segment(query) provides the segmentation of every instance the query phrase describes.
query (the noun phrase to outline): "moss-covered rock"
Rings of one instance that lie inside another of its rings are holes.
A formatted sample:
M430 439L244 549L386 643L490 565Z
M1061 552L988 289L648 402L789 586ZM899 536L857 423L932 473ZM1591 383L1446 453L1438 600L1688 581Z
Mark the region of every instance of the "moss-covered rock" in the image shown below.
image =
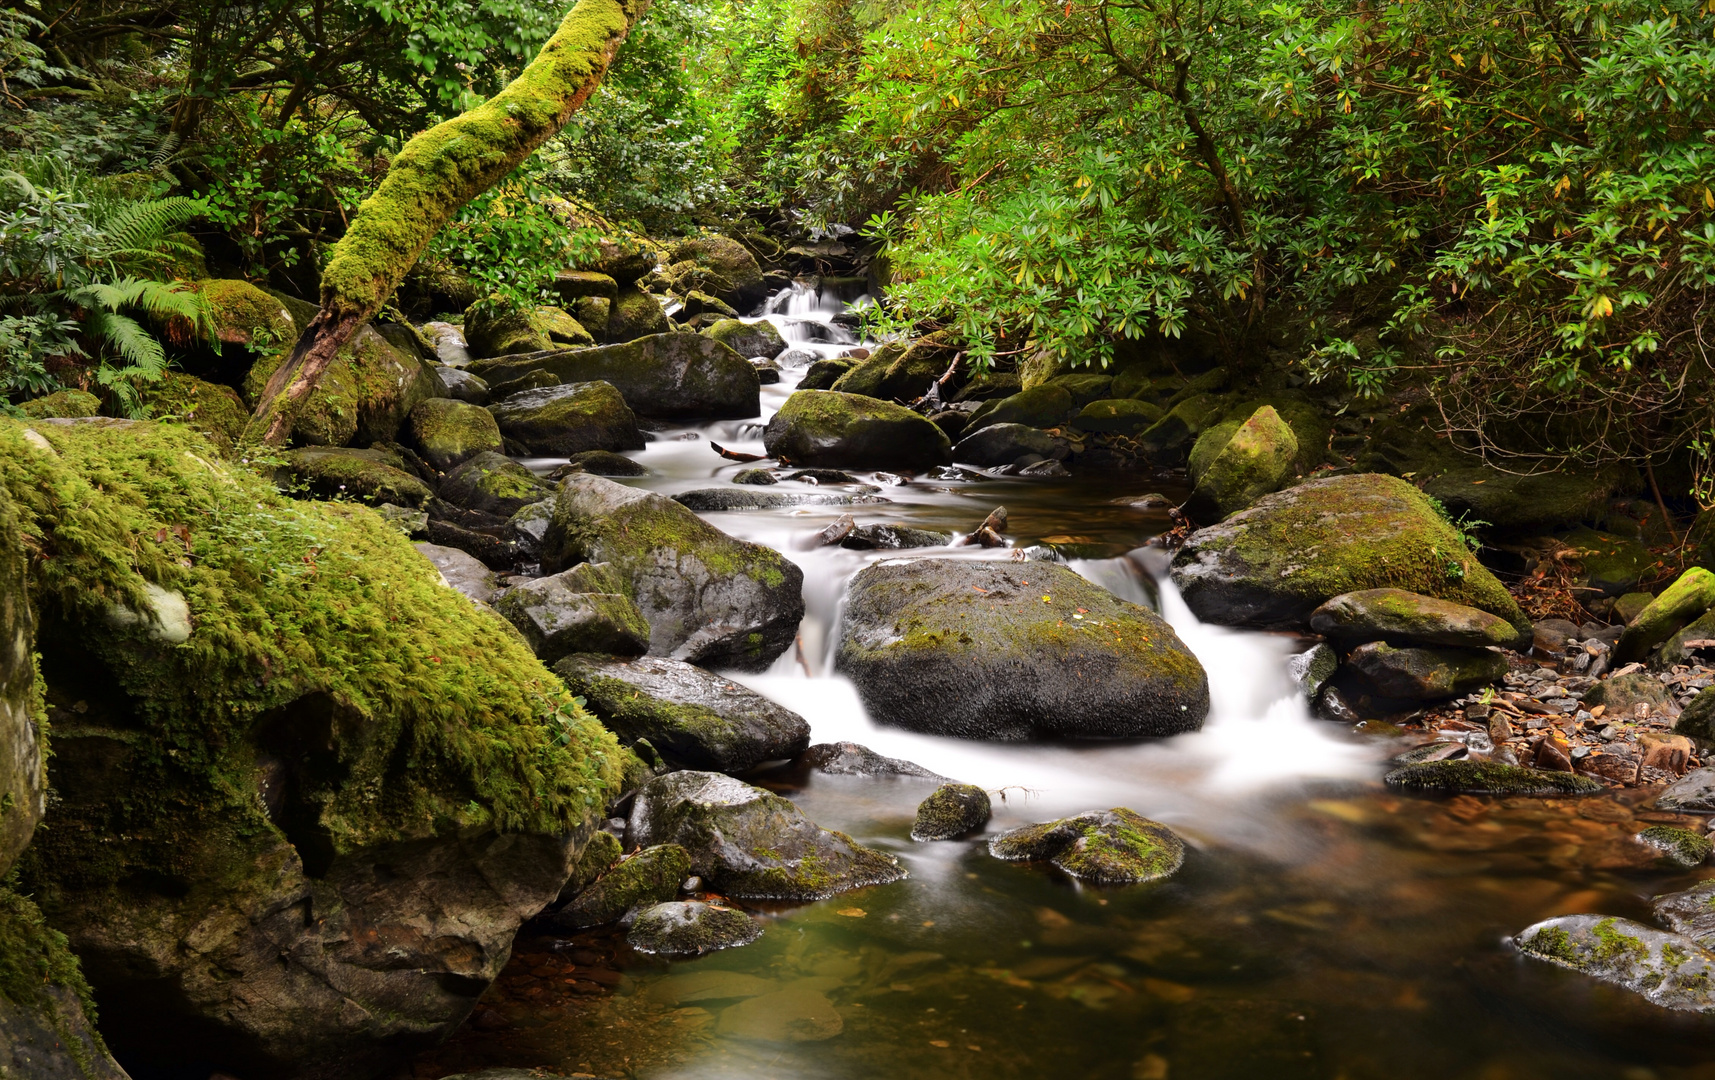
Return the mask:
M426 462L439 471L450 470L479 453L504 451L504 441L493 414L484 408L451 398L436 398L421 402L409 416L409 433L413 443Z
M576 270L557 273L553 286L554 290L564 306L571 307L581 298L599 298L611 301L617 296L618 284L615 278L607 274L594 271Z
M626 745L645 740L672 763L687 768L742 774L765 761L793 758L809 746L810 727L801 716L736 683L695 666L660 657L623 660L606 656L569 656L554 667L555 672Z
M1400 479L1371 473L1312 480L1270 495L1223 522L1195 532L1173 562L1172 573L1189 606L1202 620L1229 625L1290 626L1302 624L1317 607L1336 595L1377 588L1396 588L1463 604L1498 615L1526 633L1529 624L1506 589L1475 559L1460 537L1418 490Z
M953 449L953 461L985 468L1002 467L1026 461L1033 463L1039 460L1066 456L1066 445L1045 431L1022 424L1002 423L988 425L963 437Z
M1656 567L1657 560L1640 541L1588 528L1580 528L1557 538L1575 551L1583 571L1583 583L1609 596L1621 596L1636 588L1640 581Z
M670 248L667 262L676 269L681 288L702 287L688 283L695 279L713 284L718 281L722 287L712 287L707 290L720 294L722 299L741 306L754 305L766 296L767 285L760 267L752 253L736 240L716 234L707 234L680 240Z
M618 389L606 381L585 381L516 392L487 407L504 438L532 455L568 456L594 450L615 451L643 449L645 443L635 415Z
M127 1074L114 1062L92 1021L96 1011L90 990L64 936L50 928L33 902L0 886L0 1075L25 1080L125 1080Z
M1621 986L1666 1009L1700 1012L1715 1011L1715 955L1688 937L1651 928L1626 919L1599 915L1573 915L1549 919L1530 926L1513 940L1523 954Z
M839 380L860 361L849 358L842 357L816 360L810 364L796 386L800 390L831 390Z
M552 487L520 464L502 455L491 452L480 452L453 470L442 482L439 494L442 499L468 510L508 518L526 506L539 502L552 494Z
M801 466L822 466L843 468L920 469L952 462L951 446L945 434L927 419L901 406L874 398L837 392L800 390L791 395L769 422L764 433L764 447L769 456Z
M1383 780L1388 786L1413 791L1494 795L1543 796L1591 794L1604 790L1601 783L1586 776L1527 768L1495 762L1464 759L1449 759L1405 765L1388 772Z
M1694 643L1715 640L1715 608L1712 609L1678 631L1662 645L1658 654L1658 661L1664 667L1685 663L1692 658L1695 650L1699 648L1707 650L1709 646L1698 646Z
M1047 383L1005 398L986 402L973 413L965 430L967 434L991 424L1020 424L1031 427L1045 428L1057 425L1073 412L1072 396L1066 388L1052 383Z
M486 302L479 302L466 310L463 329L469 351L474 358L497 357L541 351L551 347L546 331L527 311L512 309L496 311Z
M1671 714L1679 708L1667 687L1647 672L1630 672L1599 681L1585 692L1581 700L1588 707L1603 706L1608 713L1616 715L1629 713L1640 704L1648 705L1652 714L1659 716L1665 713Z
M955 353L940 334L934 334L905 346L895 343L883 345L848 369L828 389L885 400L911 401L927 393L932 385L944 374Z
M953 839L979 829L988 822L991 814L991 803L988 795L981 787L965 784L945 784L938 788L918 806L911 836L919 842Z
M46 396L26 401L19 408L27 416L34 419L57 418L71 419L93 417L100 414L101 402L95 395L79 389L62 389Z
M1226 401L1215 394L1197 394L1171 405L1161 419L1143 431L1138 437L1145 447L1158 454L1169 454L1185 452L1202 432L1221 421Z
M369 326L358 331L329 366L295 415L292 439L300 445L338 446L394 441L412 410L424 399L442 396L444 389L431 366L396 349ZM252 367L241 388L247 404L253 408L285 353L263 356Z
M596 345L596 338L571 314L558 306L546 305L535 310L533 321L552 345L577 347Z
M578 322L598 341L610 341L609 328L614 301L606 297L587 296L578 298L572 305L571 312Z
M302 485L313 496L323 499L347 499L372 504L385 504L421 509L434 494L424 482L405 470L398 455L379 450L311 446L291 450L286 454L283 470L293 485Z
M1426 472L1420 482L1427 493L1439 499L1453 517L1481 521L1499 529L1519 530L1562 527L1602 518L1609 499L1617 493L1636 488L1636 470L1610 468L1594 472L1570 468L1532 475L1519 475L1474 463L1470 458L1442 458L1448 465L1433 474Z
M224 454L229 454L242 435L249 416L239 395L231 388L177 372L168 371L159 381L142 385L140 398L149 419L182 424L204 436Z
M1641 611L1625 629L1614 650L1615 663L1623 664L1644 659L1652 649L1666 641L1684 627L1715 607L1715 572L1699 567L1693 567L1685 572Z
M516 394L534 390L557 387L562 383L558 376L542 368L533 368L525 373L496 382L490 386L490 404L497 404Z
M1072 817L1011 830L993 839L988 846L992 856L1009 861L1046 861L1076 879L1099 885L1121 885L1147 882L1171 876L1182 866L1185 852L1182 840L1166 827L1122 807L1104 811L1089 811Z
M363 506L290 501L243 468L224 465L206 441L178 426L114 421L23 425L0 420L0 486L18 509L21 530L55 553L32 572L32 598L46 617L38 642L56 748L49 776L61 796L20 864L23 882L82 959L115 1031L162 1034L166 1052L188 1062L214 1041L259 1072L365 1075L446 1034L467 1016L476 993L499 972L521 920L555 896L621 776L621 750L496 617L448 588L399 532ZM185 598L191 631L179 645L166 644L147 623L111 620L112 605L147 611L151 586Z
M496 609L523 634L538 658L549 664L575 653L595 653L637 657L648 651L650 626L624 591L624 582L613 572L601 576L610 580L594 581L590 568L610 569L601 564L581 564L570 571L525 582L510 589L496 602Z
M6 808L0 815L0 876L5 874L28 843L45 810L46 785L46 733L41 726L45 720L33 654L36 621L28 591L29 562L18 513L4 488L0 488L0 807ZM29 453L49 453L33 441Z
M1190 454L1191 474L1195 484L1191 500L1193 510L1223 518L1252 504L1258 497L1278 489L1291 475L1299 451L1295 433L1271 406L1264 406L1226 433L1222 424L1202 434ZM1224 433L1217 446L1212 444L1217 433Z
M604 830L598 830L592 836L578 857L570 878L562 889L559 899L562 903L569 902L621 860L624 855L624 849L618 837Z
M745 358L762 357L772 360L787 349L786 342L772 324L766 321L744 322L737 319L725 319L715 323L701 333L726 345Z
M677 901L655 905L641 912L627 933L627 943L638 952L650 955L679 956L689 957L752 943L762 935L762 925L739 909L702 901Z
M1081 410L1097 401L1111 398L1112 376L1097 372L1078 372L1053 377L1046 381L1048 385L1060 386L1068 391L1072 398L1072 408Z
M177 366L188 373L220 383L238 383L252 364L270 357L269 371L290 350L316 310L315 305L269 292L240 279L205 279L191 282L190 286L207 304L219 350L200 339L183 320L169 321L162 335Z
M666 313L657 297L628 284L619 288L615 298L610 305L604 336L607 341L623 343L647 336L666 333L670 328Z
M998 740L1019 740L1043 735L1076 738L1163 736L1199 729L1209 708L1205 670L1168 625L1149 610L1122 601L1063 566L936 559L872 563L851 580L836 665L853 680L870 714L879 721L929 733Z
M1126 398L1096 400L1084 406L1072 422L1073 426L1089 432L1135 435L1161 420L1165 413L1159 406L1140 400Z
M636 415L664 419L749 418L760 413L760 383L754 366L726 345L700 334L666 333L597 348L559 351L506 360L476 362L470 370L496 385L538 369L551 373L562 383L604 381L616 388Z
M576 270L599 273L613 278L619 286L627 285L647 275L666 259L667 252L657 243L648 237L625 228L604 217L589 207L565 201L557 201L550 204L556 213L569 227L594 230L597 244L594 254L577 265Z
M1306 475L1327 460L1332 422L1323 409L1306 395L1296 391L1283 391L1251 398L1243 394L1232 394L1221 416L1222 422L1237 421L1242 422L1264 407L1271 408L1293 431L1299 450L1292 463L1295 471Z
M631 911L675 899L690 872L691 860L685 849L676 844L664 844L642 849L611 868L549 920L552 925L572 929L600 926L617 921Z
M794 642L803 613L802 570L775 551L730 537L671 499L588 474L574 474L563 479L543 546L543 567L551 573L585 561L612 563L629 585L628 592L650 625L651 653L705 665L753 670L765 667Z
M817 900L855 888L901 880L907 875L894 858L860 845L844 834L820 829L785 798L722 774L705 772L675 772L650 779L637 794L627 825L626 842L643 846L676 842L690 854L692 872L702 877L712 891L738 899Z
M1427 701L1459 696L1498 682L1509 670L1508 658L1499 651L1483 648L1465 648L1442 646L1395 647L1379 640L1358 646L1346 659L1341 671L1355 674L1368 690L1383 697Z
M1315 632L1349 645L1381 639L1396 644L1442 646L1511 647L1519 643L1518 629L1505 619L1466 605L1396 589L1374 589L1345 594L1332 598L1312 612L1308 623Z
M1635 836L1638 841L1661 852L1665 858L1686 868L1694 868L1704 863L1715 848L1715 843L1702 833L1671 825L1653 825L1642 830Z
M1626 593L1616 598L1611 612L1613 620L1623 626L1628 625L1654 600L1654 594L1640 591Z

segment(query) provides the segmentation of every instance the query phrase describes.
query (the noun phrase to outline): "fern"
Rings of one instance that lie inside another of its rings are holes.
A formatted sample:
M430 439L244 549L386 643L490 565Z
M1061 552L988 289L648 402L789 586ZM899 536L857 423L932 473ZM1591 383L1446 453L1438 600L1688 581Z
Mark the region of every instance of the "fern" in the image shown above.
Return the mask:
M166 199L127 201L116 206L111 213L96 221L97 228L107 238L107 246L97 255L119 270L156 270L174 260L194 254L194 248L172 234L204 212L206 207L201 201L183 197L171 197Z

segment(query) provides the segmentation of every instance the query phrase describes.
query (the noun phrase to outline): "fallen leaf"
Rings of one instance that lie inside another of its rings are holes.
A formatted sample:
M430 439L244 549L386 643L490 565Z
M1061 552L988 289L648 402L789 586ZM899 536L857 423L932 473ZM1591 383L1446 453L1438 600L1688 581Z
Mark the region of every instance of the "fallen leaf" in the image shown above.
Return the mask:
M930 1040L930 1045L940 1048L947 1048L950 1046L950 1042L946 1040Z
M866 917L867 912L863 909L854 907L852 908L841 909L836 913L841 916L857 918Z

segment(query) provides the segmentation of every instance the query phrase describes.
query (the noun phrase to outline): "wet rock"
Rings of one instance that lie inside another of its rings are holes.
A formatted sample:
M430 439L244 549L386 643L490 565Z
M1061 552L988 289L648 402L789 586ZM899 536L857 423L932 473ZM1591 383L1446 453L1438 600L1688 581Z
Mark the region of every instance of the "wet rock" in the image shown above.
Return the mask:
M541 557L542 543L552 520L553 501L551 497L525 506L514 513L507 521L503 531L504 541L513 545L523 559L530 561L539 561Z
M1363 718L1337 686L1329 685L1324 687L1315 700L1315 714L1322 719L1338 723L1353 724L1360 722Z
M628 745L643 738L672 762L688 768L742 773L765 761L793 757L808 748L810 729L803 717L740 685L704 669L658 656L627 661L587 655L567 657L554 668L571 691L585 698L591 710Z
M548 371L564 383L602 381L613 386L636 415L658 419L744 419L760 413L760 384L756 371L747 359L722 343L697 333L654 333L616 344L592 348L550 351L501 360L480 361L472 365L473 372L493 384L538 369Z
M608 308L608 317L604 337L608 342L627 343L647 337L666 333L671 328L666 313L657 297L631 284L619 286Z
M1310 614L1310 629L1347 644L1384 640L1394 644L1485 647L1490 646L1511 647L1518 643L1518 630L1506 619L1463 604L1390 588L1358 591L1333 597Z
M1383 781L1389 786L1407 790L1473 794L1543 796L1588 794L1604 790L1600 783L1587 777L1561 772L1551 772L1490 762L1461 759L1420 763L1400 767L1386 774Z
M891 524L882 523L857 526L839 542L842 547L855 550L900 550L913 548L946 546L951 540L952 535Z
M1339 663L1337 654L1325 644L1318 644L1310 649L1288 657L1288 673L1304 694L1307 699L1314 700L1322 688L1338 669Z
M730 1006L722 1011L716 1025L716 1033L729 1038L774 1043L818 1042L834 1038L843 1032L843 1017L823 992L807 983L801 984L749 999Z
M314 446L288 451L283 469L289 483L301 484L310 494L323 499L349 498L375 504L388 504L420 510L434 494L424 482L401 466L405 464L399 456L385 451Z
M693 871L703 877L712 890L733 898L819 900L853 888L901 880L906 873L891 856L860 846L845 835L820 829L784 798L719 773L677 772L650 779L638 793L627 825L626 842L641 845L678 842L690 853Z
M1701 690L1689 705L1685 706L1675 722L1673 731L1687 736L1704 745L1715 745L1715 686Z
M968 464L986 468L1010 465L1028 458L1034 460L1048 459L1065 452L1064 444L1045 432L1029 426L1009 423L997 423L983 428L963 438L953 450L953 459Z
M771 322L763 321L749 323L733 319L724 319L703 330L703 334L726 345L739 355L747 358L760 357L773 360L786 350L787 344Z
M645 443L634 414L618 390L609 383L598 381L570 383L515 393L488 407L505 438L532 454L548 456L567 456L593 450L615 451L643 449Z
M1354 673L1367 688L1381 696L1422 701L1437 700L1462 695L1499 681L1509 669L1506 655L1494 650L1445 647L1416 647L1396 648L1384 642L1370 642L1355 649L1347 658L1345 669Z
M1690 772L1666 787L1655 800L1656 809L1697 813L1715 813L1715 767L1704 767Z
M547 920L552 926L569 929L579 929L614 923L635 909L675 900L690 869L690 857L683 848L674 843L645 848L617 863Z
M695 512L714 512L756 509L766 509L804 505L831 506L888 503L887 499L870 495L835 493L768 492L752 490L747 487L720 487L698 489L673 495L673 500Z
M884 345L849 369L829 388L836 391L893 401L911 401L924 395L948 367L955 352L945 345L937 333L902 348L896 344Z
M952 839L980 829L990 818L991 806L988 794L981 787L965 784L947 784L940 787L919 805L911 834L916 841L931 841Z
M768 455L795 465L845 468L922 469L951 462L951 448L946 436L925 418L901 406L865 396L824 391L800 390L791 395L769 422L763 436Z
M1701 649L1707 654L1710 648L1707 644L1700 645L1696 643L1715 641L1715 608L1712 609L1677 632L1662 645L1657 659L1660 666L1666 667L1689 662L1695 651Z
M831 390L841 377L857 364L857 360L845 358L817 359L810 363L805 373L797 385L798 390Z
M910 761L883 756L859 744L848 742L818 744L810 747L798 759L798 763L817 771L833 775L874 776L890 775L943 781L947 779Z
M838 544L851 535L855 528L855 521L851 515L845 514L840 516L836 521L818 532L813 539L815 546L824 547Z
M1640 541L1582 527L1559 537L1561 543L1577 552L1578 560L1583 570L1584 584L1609 596L1618 597L1636 587L1641 579L1655 567L1656 559Z
M1203 620L1225 625L1300 626L1318 606L1341 594L1389 586L1464 604L1499 616L1523 631L1529 624L1502 584L1470 554L1460 539L1417 489L1395 477L1367 474L1311 480L1268 496L1219 524L1194 532L1173 562L1172 575L1191 610Z
M1630 672L1616 675L1598 682L1585 693L1581 700L1586 707L1604 706L1606 713L1616 716L1633 713L1639 705L1646 705L1651 715L1672 717L1680 714L1680 708L1665 685L1647 672Z
M627 934L627 943L638 952L653 955L692 956L753 943L762 935L762 926L742 911L716 904L698 901L676 901L655 905L640 912Z
M802 570L775 551L730 537L671 499L585 474L566 476L556 497L554 516L543 542L543 568L551 573L583 561L612 563L629 583L629 593L651 627L651 655L664 655L688 662L753 670L763 668L794 642L803 613Z
M1704 1012L1715 1009L1715 956L1688 937L1651 928L1625 919L1596 915L1573 915L1546 920L1530 926L1513 940L1524 954L1618 985L1641 995L1658 1006L1671 1009Z
M473 556L458 549L420 541L412 546L432 563L446 584L474 601L484 604L491 603L499 593L493 572Z
M408 426L412 441L426 462L437 470L447 471L481 452L502 453L505 445L493 414L484 408L451 398L434 398L420 403L410 415Z
M1612 617L1622 625L1629 625L1654 599L1654 595L1647 592L1630 592L1622 595L1615 600L1612 610Z
M1665 642L1681 629L1715 607L1715 573L1701 567L1693 567L1684 573L1640 612L1625 629L1614 651L1615 663L1624 664L1644 659L1651 649Z
M610 477L635 477L648 475L648 469L638 461L620 454L603 450L591 450L569 456L568 465L577 466L583 471L594 475Z
M1089 812L1065 819L1013 829L989 841L991 855L1009 861L1048 861L1072 877L1098 885L1116 885L1146 882L1172 876L1184 862L1184 844L1170 829L1124 808Z
M767 486L779 483L779 478L772 470L765 468L750 468L741 470L733 476L733 483L740 484L762 486Z
M836 665L854 681L871 715L914 731L974 738L1016 740L1045 735L1078 738L1161 736L1199 729L1208 710L1208 681L1200 663L1155 613L1120 600L1064 567L939 559L873 563L852 579Z
M1661 852L1669 860L1688 869L1701 865L1715 849L1715 843L1701 833L1670 825L1655 825L1644 829L1635 835L1638 841Z
M585 564L560 574L528 581L511 588L495 603L496 609L523 634L540 660L550 664L577 652L639 657L649 649L649 625L623 590L626 584L604 564ZM594 581L593 567L608 568L607 581Z
M575 898L621 860L624 854L620 841L613 833L599 829L593 834L576 861L570 877L559 894L559 901L563 904Z
M1135 435L1161 420L1165 413L1158 405L1135 399L1096 400L1084 406L1072 422L1073 427L1089 432Z
M1073 411L1072 396L1064 387L1046 383L1005 398L988 401L974 412L966 429L967 433L972 433L990 425L1006 424L1034 428L1044 428L1057 425Z
M561 385L559 377L541 368L536 368L516 377L494 382L490 389L490 397L492 402L500 402L514 395L528 391L557 387Z
M670 249L666 258L670 275L675 279L680 290L700 286L718 294L730 304L746 306L757 303L767 295L767 280L755 258L745 246L732 238L716 234L704 234L679 240Z
M1715 881L1704 881L1685 891L1657 896L1652 899L1652 913L1672 930L1690 938L1706 948L1715 947Z
M448 398L480 406L488 402L490 395L490 389L486 381L460 368L441 365L434 369L444 388Z
M1220 519L1247 507L1263 495L1276 490L1292 476L1299 449L1294 431L1271 406L1264 406L1229 431L1224 423L1201 434L1189 457L1190 473L1195 484L1189 507L1198 516Z
M498 453L481 452L455 468L441 483L440 498L465 509L508 518L524 507L540 501L552 493L552 487L520 464Z

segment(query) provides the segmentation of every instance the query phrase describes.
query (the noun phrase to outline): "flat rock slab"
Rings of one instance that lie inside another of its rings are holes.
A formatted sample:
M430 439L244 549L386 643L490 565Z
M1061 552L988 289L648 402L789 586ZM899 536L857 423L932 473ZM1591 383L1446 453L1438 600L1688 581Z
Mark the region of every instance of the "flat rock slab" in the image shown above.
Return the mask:
M1468 605L1398 589L1384 588L1347 593L1331 598L1310 614L1310 628L1316 632L1348 644L1383 640L1398 645L1508 647L1518 644L1519 632L1509 621Z
M1388 786L1408 790L1472 794L1540 796L1591 794L1605 790L1601 783L1585 776L1512 766L1494 762L1460 759L1416 763L1403 766L1387 773L1383 780Z
M699 334L653 333L618 344L589 348L548 351L473 363L470 370L492 384L520 377L536 369L548 371L564 383L603 381L615 387L635 414L656 419L740 419L757 416L760 411L760 380L748 360L723 343Z
M856 685L870 715L878 721L933 734L1011 741L1037 737L1110 738L1169 735L1200 729L1209 705L1207 677L1200 663L1166 623L1146 609L1121 600L1062 566L919 558L872 563L852 579L836 664Z
M739 684L693 665L657 656L628 660L591 655L567 656L554 668L570 690L584 697L597 718L629 744L643 739L671 760L689 768L743 773L764 761L795 757L809 747L810 727L802 717Z
M1705 767L1691 771L1665 788L1656 798L1655 805L1657 809L1698 813L1715 813L1715 767Z
M820 743L808 748L798 761L812 770L832 775L871 776L890 775L929 780L946 781L944 777L910 761L884 756L854 742Z
M1122 807L1104 811L1090 811L1068 818L1014 829L990 840L989 849L992 856L1009 861L1047 861L1074 878L1094 884L1115 885L1141 883L1170 876L1182 866L1185 852L1183 842L1167 827Z
M1715 956L1688 936L1656 929L1621 918L1597 915L1573 915L1550 919L1532 925L1514 939L1522 953L1623 987L1662 1007L1676 1010L1706 1012L1715 1009Z
M819 828L786 799L723 774L706 772L678 772L652 778L637 794L627 826L627 846L678 843L690 853L693 872L703 877L711 889L737 899L819 900L850 889L902 880L907 874L892 857L859 845L848 836Z

